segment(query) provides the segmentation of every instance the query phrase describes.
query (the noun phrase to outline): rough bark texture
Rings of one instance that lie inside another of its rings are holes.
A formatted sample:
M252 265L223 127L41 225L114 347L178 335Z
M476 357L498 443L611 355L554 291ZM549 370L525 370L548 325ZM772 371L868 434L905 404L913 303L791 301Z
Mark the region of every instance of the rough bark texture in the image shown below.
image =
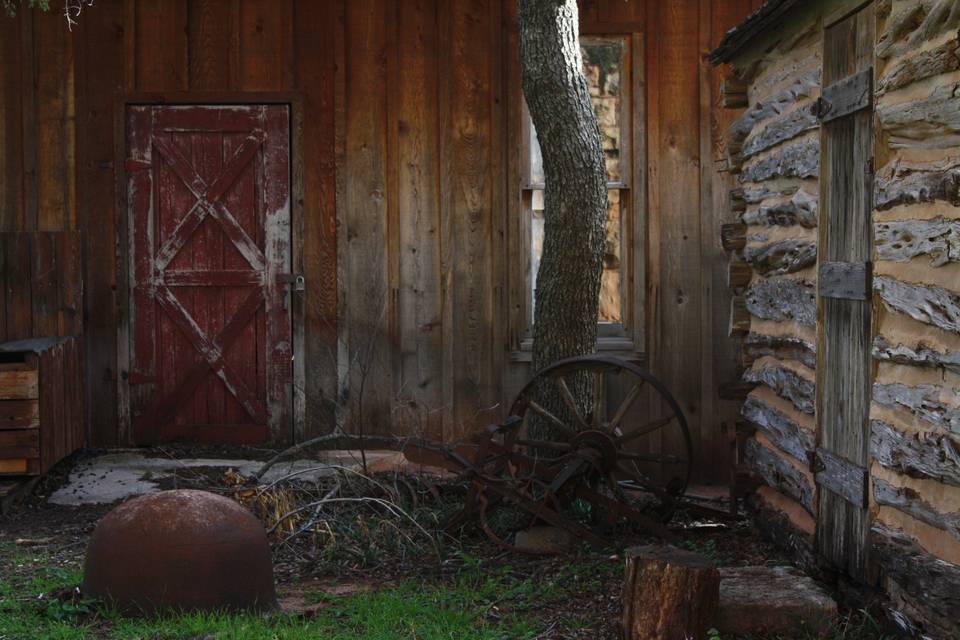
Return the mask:
M807 460L809 452L815 450L815 433L801 426L775 408L768 405L755 396L749 396L745 401L742 411L743 417L760 428L770 441L791 455L800 460Z
M927 367L943 367L960 374L960 352L941 351L931 347L920 341L916 345L892 344L881 335L877 335L874 340L872 353L875 359L900 364Z
M765 276L786 274L800 271L816 263L817 247L814 241L789 239L772 242L764 245L744 247L743 258L751 264L758 273Z
M906 262L918 256L925 255L930 256L930 267L939 267L951 262L960 262L960 220L956 220L941 217L928 220L919 219L875 223L875 246L878 258L884 260Z
M627 565L623 596L623 637L627 640L682 640L707 638L707 630L716 624L718 612L720 575L713 563L698 554L672 547L648 546L631 548L626 551Z
M947 404L941 400L941 388L934 385L926 384L915 386L910 386L899 383L885 384L875 383L873 387L873 398L875 402L884 406L906 410L919 417L934 426L939 430L960 435L960 408Z
M591 352L595 349L607 199L605 169L599 129L586 82L583 76L578 33L578 8L575 0L519 0L519 21L523 90L541 148L545 173L545 225L543 250L536 282L536 303L534 322L533 369L538 370L559 359ZM541 401L565 414L559 399L544 395ZM573 381L578 399L584 396L583 384ZM543 389L541 394L556 393Z
M815 228L817 224L817 215L818 197L799 189L788 201L765 205L761 205L758 209L743 214L742 219L744 223L755 225L778 226L788 226L799 225L806 228Z
M913 478L930 479L955 486L960 486L960 441L943 434L910 435L900 432L888 423L874 419L871 423L871 436L870 453L881 465Z
M752 164L743 170L739 180L743 182L758 182L780 177L817 178L819 170L819 160L820 156L819 143L818 139L809 139L786 146L773 152L768 156Z
M898 601L905 597L899 604L908 606L908 615L924 620L925 629L931 638L960 638L960 618L956 615L960 607L960 567L938 559L922 549L919 544L901 531L887 527L880 522L875 522L871 529L872 555L880 568L884 577L895 582L899 589L891 589L892 585L886 585Z
M955 206L960 206L960 158L949 157L938 162L910 163L895 158L878 172L875 181L875 206L879 211L901 205L930 202L937 200L947 201Z
M928 285L905 283L888 276L879 276L874 278L874 286L886 307L892 310L907 314L919 321L936 326L949 331L960 332L960 295L940 287Z
M755 359L768 355L781 359L789 359L796 360L811 368L816 367L816 356L815 345L800 338L783 336L770 336L751 332L744 340L744 351L748 357Z
M941 512L925 500L921 494L908 487L897 487L879 478L874 478L872 482L874 500L876 504L892 507L934 527L944 530L960 543L960 512Z
M813 415L815 405L815 386L813 382L801 376L789 368L778 366L762 366L747 370L743 375L743 379L752 382L762 383L771 389L778 395L790 401L798 410Z
M877 110L881 129L889 136L889 143L892 148L912 147L945 149L960 145L960 83L952 83L937 88L926 98L893 105L880 105Z
M749 158L763 151L795 137L806 131L819 127L819 121L809 108L800 107L787 114L772 120L764 126L764 128L755 135L748 139L743 148L743 158Z
M813 285L793 280L771 279L758 282L747 290L746 297L747 307L751 314L759 318L778 321L794 319L801 324L813 326L816 320L816 302Z
M960 69L960 42L954 38L932 49L922 50L909 56L893 65L879 80L877 84L877 91L881 94L901 88L920 80Z
M744 461L751 470L755 471L763 478L767 485L796 500L811 514L815 513L813 498L814 492L808 477L781 455L763 445L755 439L748 439L744 447Z
M747 499L754 517L754 522L761 534L778 548L787 553L800 567L813 569L818 566L814 550L813 536L797 527L785 513L768 505L759 495L753 495Z

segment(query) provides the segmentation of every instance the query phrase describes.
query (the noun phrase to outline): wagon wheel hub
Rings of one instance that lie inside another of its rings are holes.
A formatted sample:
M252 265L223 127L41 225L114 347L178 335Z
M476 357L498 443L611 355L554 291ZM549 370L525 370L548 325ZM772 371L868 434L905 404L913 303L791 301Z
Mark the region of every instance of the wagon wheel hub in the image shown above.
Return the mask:
M578 433L572 443L575 450L582 452L583 457L589 459L604 475L617 469L618 449L615 439L611 434L598 430L589 430Z

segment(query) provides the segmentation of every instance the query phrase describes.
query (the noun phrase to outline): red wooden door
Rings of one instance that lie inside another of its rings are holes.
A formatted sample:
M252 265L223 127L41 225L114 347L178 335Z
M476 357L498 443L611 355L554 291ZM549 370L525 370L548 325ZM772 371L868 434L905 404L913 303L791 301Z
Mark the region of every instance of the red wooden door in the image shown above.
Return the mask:
M173 440L209 442L253 442L288 438L291 430L291 334L285 273L290 272L289 115L287 106L131 106L127 114L127 176L130 235L131 323L130 407L134 441L139 444Z

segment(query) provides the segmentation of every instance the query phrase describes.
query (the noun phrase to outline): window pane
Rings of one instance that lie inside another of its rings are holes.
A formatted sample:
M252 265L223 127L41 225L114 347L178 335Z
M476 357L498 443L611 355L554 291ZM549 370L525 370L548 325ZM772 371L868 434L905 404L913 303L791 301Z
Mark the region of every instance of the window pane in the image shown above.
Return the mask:
M611 188L608 192L607 233L604 247L603 268L599 301L598 322L622 323L622 306L620 282L621 278L621 221L620 190ZM530 244L531 256L531 299L534 306L536 302L536 275L538 271L543 248L544 224L544 207L543 190L531 190L531 240Z
M607 182L622 182L620 158L622 123L621 122L621 75L625 41L619 38L582 37L581 42L581 51L583 59L583 72L588 86L601 133L601 142L605 157ZM530 127L529 154L530 163L529 172L531 184L544 184L544 174L542 156L535 129L531 123Z

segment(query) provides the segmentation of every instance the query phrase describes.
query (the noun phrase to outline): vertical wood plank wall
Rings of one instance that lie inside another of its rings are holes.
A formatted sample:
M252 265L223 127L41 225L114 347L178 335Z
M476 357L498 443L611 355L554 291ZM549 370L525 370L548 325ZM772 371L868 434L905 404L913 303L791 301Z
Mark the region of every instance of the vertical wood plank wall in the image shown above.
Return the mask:
M58 12L22 11L16 19L0 18L0 230L85 229L85 326L91 437L99 446L124 443L122 388L126 311L122 177L123 97L165 94L171 99L222 102L265 91L297 100L293 142L304 162L293 170L303 189L294 204L295 264L306 275L302 330L295 336L307 375L295 395L305 408L298 439L329 430L338 405L354 416L363 383L363 414L371 432L402 429L455 440L479 423L501 416L529 365L509 360L508 286L512 219L521 212L518 179L520 96L514 0L368 0L325 2L306 0L100 0L69 33ZM696 474L700 480L725 480L726 429L732 429L737 406L717 399L717 387L736 378L735 360L724 334L728 291L721 285L725 259L714 233L729 188L727 175L716 170L725 115L717 110L718 76L702 56L755 6L752 0L657 2L650 0L582 0L581 27L590 33L645 34L646 110L647 186L645 267L647 273L646 348L650 368L673 389L688 416L701 457Z

